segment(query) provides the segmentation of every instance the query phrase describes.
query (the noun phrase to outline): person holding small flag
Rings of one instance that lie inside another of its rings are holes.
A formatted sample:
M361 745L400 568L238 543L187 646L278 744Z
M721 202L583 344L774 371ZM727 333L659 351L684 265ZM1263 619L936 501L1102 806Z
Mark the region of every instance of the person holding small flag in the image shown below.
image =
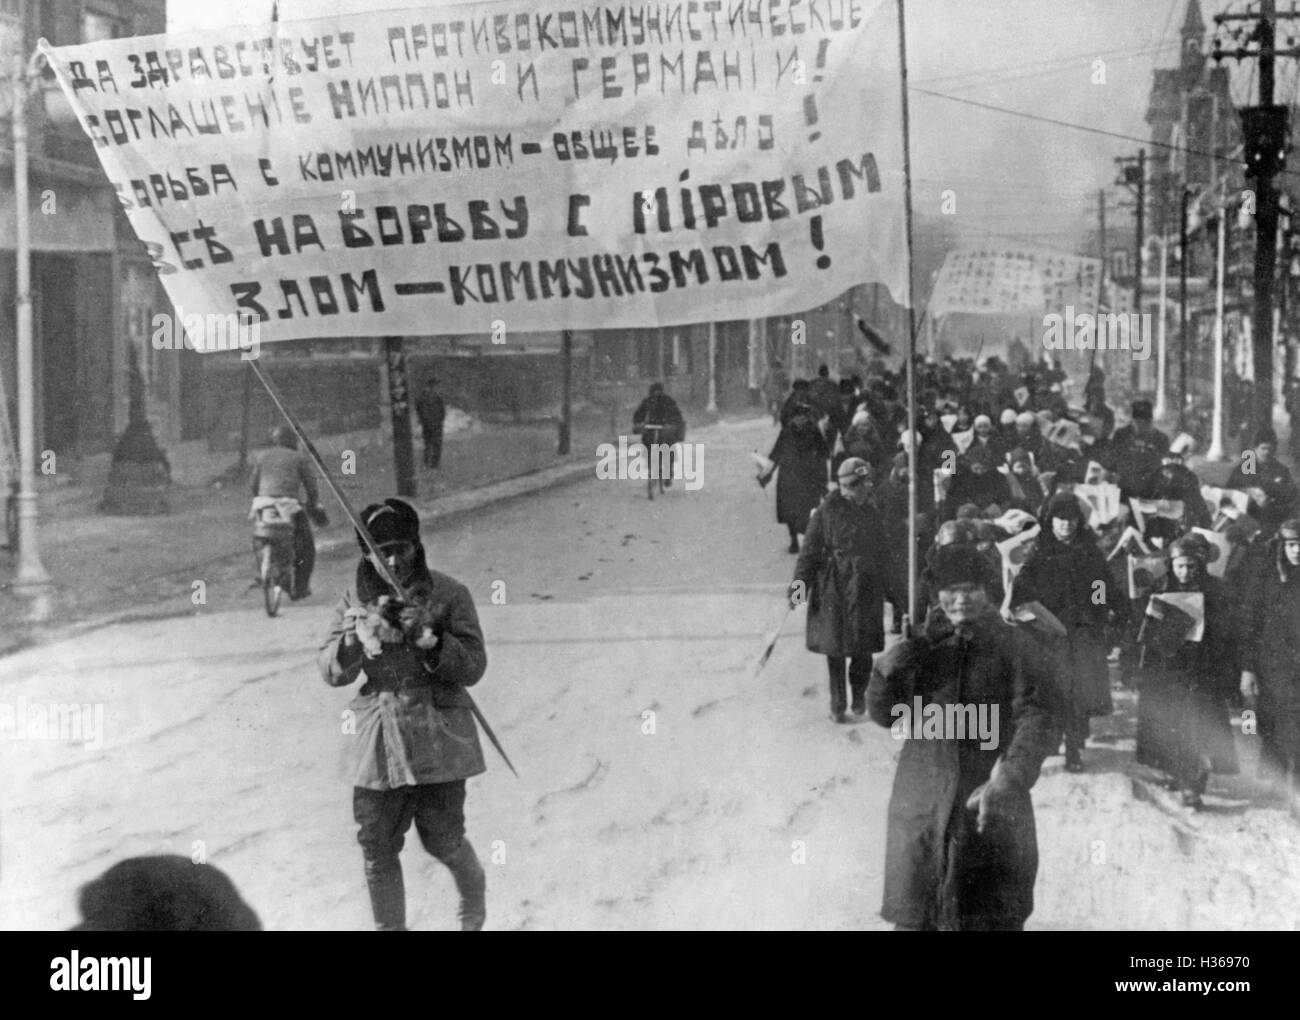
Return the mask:
M1012 586L1011 608L1036 601L1055 616L1067 630L1054 651L1057 680L1066 697L1065 733L1065 768L1073 772L1083 771L1082 752L1090 732L1090 716L1112 713L1108 661L1110 628L1127 617L1129 601L1121 585L1114 584L1107 561L1086 521L1080 500L1070 493L1058 493L1049 500L1040 521L1042 531Z
M1223 695L1225 671L1231 671L1234 660L1229 646L1234 624L1219 581L1208 573L1209 542L1193 533L1169 545L1169 573L1148 600L1138 641L1141 653L1136 760L1166 774L1169 787L1180 791L1183 805L1200 810L1210 773L1233 774L1239 770L1227 704Z

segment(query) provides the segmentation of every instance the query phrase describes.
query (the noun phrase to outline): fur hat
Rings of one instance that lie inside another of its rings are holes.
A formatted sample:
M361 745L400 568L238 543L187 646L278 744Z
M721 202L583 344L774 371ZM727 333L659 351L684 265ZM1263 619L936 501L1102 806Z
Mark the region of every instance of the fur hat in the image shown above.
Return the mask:
M195 864L190 858L174 854L128 858L119 862L81 888L78 899L82 920L73 931L255 931L263 928L257 915L241 896L227 874L209 864Z
M1209 542L1201 536L1193 532L1179 538L1168 546L1167 554L1170 561L1180 558L1193 558L1199 561L1203 567L1208 562L1210 551Z
M946 546L939 550L935 558L932 574L935 590L941 590L963 584L973 584L981 586L988 590L994 582L993 570L988 558L969 545Z
M399 541L420 542L418 513L406 501L390 497L383 502L367 506L360 514L360 520L366 527L377 545ZM368 551L363 538L358 531L357 539L363 553Z

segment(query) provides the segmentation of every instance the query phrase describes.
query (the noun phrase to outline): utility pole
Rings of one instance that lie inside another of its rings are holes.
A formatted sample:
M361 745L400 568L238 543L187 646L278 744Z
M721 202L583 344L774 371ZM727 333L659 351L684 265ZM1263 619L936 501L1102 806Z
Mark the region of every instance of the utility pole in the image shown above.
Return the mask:
M1188 273L1189 251L1188 224L1191 189L1184 184L1182 191L1180 209L1180 247L1179 270L1180 300L1179 405L1178 422L1180 431L1186 428L1187 392L1187 368L1189 339L1188 322Z
M1216 303L1214 334L1214 400L1212 416L1212 439L1206 458L1211 461L1220 461L1224 459L1223 435L1223 405L1224 303L1224 278L1226 266L1225 252L1226 244L1226 223L1228 212L1226 197L1221 197L1217 220Z
M1157 383L1154 415L1158 420L1167 413L1166 384L1167 340L1168 236L1159 237L1161 248L1161 264L1157 355Z
M1122 169L1121 178L1115 183L1125 185L1133 192L1135 201L1136 227L1134 257L1133 311L1140 315L1142 311L1142 297L1143 275L1142 261L1145 248L1146 163L1146 149L1140 149L1137 158L1124 157L1114 160ZM1140 362L1133 360L1130 381L1132 390L1136 392L1140 386Z
M1300 49L1276 49L1276 21L1300 19L1300 12L1277 13L1276 0L1261 0L1258 14L1216 14L1215 24L1243 21L1255 23L1249 39L1257 44L1254 50L1240 45L1230 51L1215 44L1212 55L1217 62L1229 56L1239 60L1252 56L1259 61L1259 105L1240 109L1245 147L1247 176L1255 180L1256 247L1254 273L1255 304L1252 325L1252 342L1255 381L1253 419L1255 430L1271 427L1274 398L1274 324L1273 305L1278 219L1278 195L1274 179L1285 167L1287 140L1287 107L1274 104L1275 58L1300 56Z
M571 448L572 413L572 330L565 328L562 332L562 377L561 412L558 427L557 455L566 456L570 454Z
M414 452L411 421L411 404L403 340L402 336L389 336L384 338L384 354L386 360L390 417L392 428L396 491L399 496L414 498L417 494L417 489L414 465Z

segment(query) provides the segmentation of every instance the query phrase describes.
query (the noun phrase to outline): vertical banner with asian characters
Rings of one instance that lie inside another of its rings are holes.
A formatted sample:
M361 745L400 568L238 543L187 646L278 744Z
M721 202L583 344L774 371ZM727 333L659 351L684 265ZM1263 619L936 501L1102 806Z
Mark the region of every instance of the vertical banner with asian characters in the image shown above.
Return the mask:
M653 326L763 317L816 307L858 283L878 281L905 300L906 263L896 15L890 0L717 0L566 8L540 0L496 0L475 3L417 4L367 14L44 49L175 306L200 314L245 314L260 324L261 340L482 332Z

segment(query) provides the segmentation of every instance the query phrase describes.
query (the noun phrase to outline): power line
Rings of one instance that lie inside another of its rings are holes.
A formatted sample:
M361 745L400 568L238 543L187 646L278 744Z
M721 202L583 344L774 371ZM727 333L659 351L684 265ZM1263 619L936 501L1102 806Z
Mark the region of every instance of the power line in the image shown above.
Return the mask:
M910 91L982 109L1014 116L1033 121L1124 141L1207 158L1244 167L1244 161L1210 152L1195 150L1163 142L1035 114L909 85ZM1294 175L1297 171L1282 171Z
M1178 47L1179 44L1166 42L1154 47L1129 48L1077 54L1045 61L922 79L916 80L917 84L941 84L950 89L962 89L987 86L1052 74L1078 71L1076 63L1105 58L1115 62L1140 58ZM985 77L991 78L988 82L966 81Z

